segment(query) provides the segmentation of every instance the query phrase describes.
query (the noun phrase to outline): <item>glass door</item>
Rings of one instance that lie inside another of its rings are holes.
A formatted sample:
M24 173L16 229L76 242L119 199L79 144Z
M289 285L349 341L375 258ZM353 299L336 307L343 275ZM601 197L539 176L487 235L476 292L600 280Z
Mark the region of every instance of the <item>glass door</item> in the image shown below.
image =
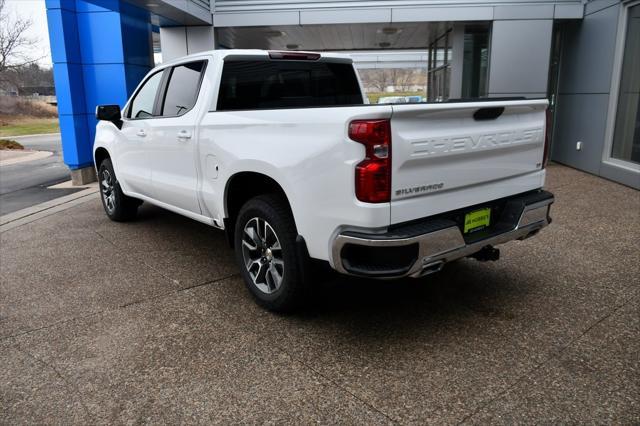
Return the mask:
M449 88L451 61L451 28L429 45L429 58L427 74L428 82L427 99L431 102L441 102L449 99Z
M612 147L611 158L640 165L640 3L628 8L628 11L625 41L617 106Z
M461 94L463 98L472 98L487 97L487 88L489 61L489 52L490 26L487 24L480 24L470 25L465 26L464 41L463 72L462 89Z
M562 28L561 24L555 23L553 30L551 52L549 72L547 96L549 101L548 113L549 121L546 130L549 143L549 153L553 152L551 147L553 144L553 137L556 114L559 76L561 55L562 53Z

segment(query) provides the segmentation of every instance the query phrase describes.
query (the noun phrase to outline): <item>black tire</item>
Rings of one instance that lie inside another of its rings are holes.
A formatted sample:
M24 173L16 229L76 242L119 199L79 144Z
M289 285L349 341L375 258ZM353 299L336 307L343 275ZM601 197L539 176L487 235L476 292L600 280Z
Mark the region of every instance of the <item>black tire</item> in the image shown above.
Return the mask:
M290 210L285 200L273 193L252 198L244 204L239 213L235 224L234 241L236 259L246 286L258 304L266 309L277 312L290 312L302 306L307 299L309 286L304 282L306 259L302 259L296 244L297 230ZM262 233L252 230L257 225L259 229L263 229ZM278 285L278 275L282 276ZM263 272L263 279L259 276ZM251 248L251 243L255 248Z
M100 188L101 200L106 214L111 220L119 222L129 221L135 219L139 205L141 204L140 200L127 196L123 193L115 174L111 160L107 158L100 163L98 170L98 183Z

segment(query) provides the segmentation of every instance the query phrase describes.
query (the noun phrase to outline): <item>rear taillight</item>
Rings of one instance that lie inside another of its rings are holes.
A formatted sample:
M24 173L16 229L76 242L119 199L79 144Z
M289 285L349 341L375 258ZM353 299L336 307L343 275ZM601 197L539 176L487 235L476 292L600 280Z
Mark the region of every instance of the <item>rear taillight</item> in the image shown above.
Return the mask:
M370 203L380 203L389 202L391 197L391 132L389 120L354 120L349 125L349 138L365 146L365 159L356 165L355 176L355 190L358 200Z
M550 137L550 133L552 132L551 125L551 112L548 107L545 113L545 119L544 142L544 147L542 163L542 168L545 168L548 162L549 153Z

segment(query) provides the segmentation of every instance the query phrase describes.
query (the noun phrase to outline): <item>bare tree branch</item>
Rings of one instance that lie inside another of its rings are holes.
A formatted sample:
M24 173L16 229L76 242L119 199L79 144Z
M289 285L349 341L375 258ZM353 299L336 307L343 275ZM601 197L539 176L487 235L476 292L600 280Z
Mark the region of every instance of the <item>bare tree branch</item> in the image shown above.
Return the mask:
M393 87L394 91L408 91L414 86L425 86L424 77L425 74L424 69L400 68L384 68L382 69L367 69L359 70L360 75L364 85L368 88L373 88L380 92L386 92L389 87Z
M39 39L27 36L27 32L33 24L32 19L10 15L6 8L6 0L0 0L0 74L4 74L7 70L16 69L28 65L37 61L42 58L34 58L32 54L32 47L38 43Z

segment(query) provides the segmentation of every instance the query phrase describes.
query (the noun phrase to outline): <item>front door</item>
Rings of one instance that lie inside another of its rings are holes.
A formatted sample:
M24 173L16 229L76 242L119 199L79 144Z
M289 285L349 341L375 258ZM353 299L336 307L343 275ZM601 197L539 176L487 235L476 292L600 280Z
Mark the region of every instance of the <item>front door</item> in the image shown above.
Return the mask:
M162 81L163 72L161 71L150 76L135 94L123 118L120 143L116 145L115 159L114 164L118 178L127 192L148 196L152 196L151 172L151 165L149 161L148 150L153 139L152 128L154 106Z

